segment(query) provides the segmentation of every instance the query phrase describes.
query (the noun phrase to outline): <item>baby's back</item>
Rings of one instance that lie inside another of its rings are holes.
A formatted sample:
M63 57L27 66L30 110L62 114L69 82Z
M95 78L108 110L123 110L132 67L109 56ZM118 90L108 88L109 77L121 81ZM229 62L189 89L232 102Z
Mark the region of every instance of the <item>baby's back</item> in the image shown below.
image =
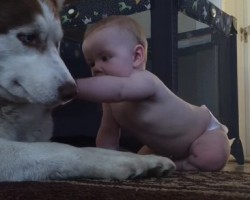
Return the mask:
M118 123L123 127L128 130L144 144L148 146L158 154L166 156L174 155L176 157L183 157L187 153L188 149L194 140L200 136L205 130L210 120L210 115L206 109L192 105L184 101L175 95L158 79L155 95L147 99L139 101L128 101L110 104L113 115Z

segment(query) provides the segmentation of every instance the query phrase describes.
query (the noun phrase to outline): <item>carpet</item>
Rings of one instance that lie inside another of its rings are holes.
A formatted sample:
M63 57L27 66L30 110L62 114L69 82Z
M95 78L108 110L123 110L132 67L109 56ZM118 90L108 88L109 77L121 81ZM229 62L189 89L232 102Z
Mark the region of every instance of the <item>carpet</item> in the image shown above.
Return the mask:
M121 181L101 180L83 179L79 180L32 182L0 182L0 199L9 200L15 199L16 200L39 200L43 199L50 200L99 200L241 200L250 199L250 173L238 172L230 172L223 171L219 172L176 172L169 177L157 179L155 178Z

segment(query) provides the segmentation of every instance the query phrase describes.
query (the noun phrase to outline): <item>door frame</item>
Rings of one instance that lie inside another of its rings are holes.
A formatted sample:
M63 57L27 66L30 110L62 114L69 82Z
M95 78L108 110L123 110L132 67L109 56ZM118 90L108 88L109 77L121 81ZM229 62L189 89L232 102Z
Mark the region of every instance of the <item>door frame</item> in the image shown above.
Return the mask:
M235 27L238 33L237 36L237 68L238 90L238 106L239 114L238 112L239 118L239 131L240 137L242 144L246 161L250 160L250 118L250 59L249 54L250 42L249 33L247 37L248 43L244 39L243 33L241 32L241 28L250 27L250 16L247 12L250 8L250 4L249 0L222 0L222 10L233 16L237 19L236 22Z

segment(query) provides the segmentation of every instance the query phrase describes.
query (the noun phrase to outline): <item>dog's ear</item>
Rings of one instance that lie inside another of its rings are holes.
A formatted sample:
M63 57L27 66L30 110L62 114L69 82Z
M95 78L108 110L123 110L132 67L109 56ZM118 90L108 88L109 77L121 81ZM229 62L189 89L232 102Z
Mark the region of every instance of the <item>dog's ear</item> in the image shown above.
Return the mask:
M41 0L41 2L45 3L51 8L54 10L60 11L62 8L64 4L65 0Z
M77 2L80 1L80 0L65 0L64 4L66 5L67 4L72 4ZM81 0L82 1L84 0Z
M52 1L54 3L58 11L59 10L60 11L62 9L63 5L74 3L80 0L49 0Z
M62 8L64 4L65 0L56 0L56 5L58 10L60 11Z

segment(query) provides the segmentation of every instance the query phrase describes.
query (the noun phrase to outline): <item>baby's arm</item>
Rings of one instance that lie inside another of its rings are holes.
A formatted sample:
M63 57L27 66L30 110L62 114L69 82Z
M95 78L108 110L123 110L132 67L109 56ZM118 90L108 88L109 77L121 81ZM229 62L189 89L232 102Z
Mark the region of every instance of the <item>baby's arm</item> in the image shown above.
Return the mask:
M105 103L114 102L129 101L145 99L152 97L155 93L156 89L155 85L156 85L155 77L150 73L146 71L141 71L137 72L134 72L131 76L127 77L120 77L110 76L106 75L86 78L77 79L76 81L78 90L77 98L95 102L107 102Z
M119 126L114 119L110 108L108 104L104 103L102 104L103 110L103 114L101 123L96 139L96 146L98 147L110 149L114 149L118 150L119 148L120 132L120 128Z

